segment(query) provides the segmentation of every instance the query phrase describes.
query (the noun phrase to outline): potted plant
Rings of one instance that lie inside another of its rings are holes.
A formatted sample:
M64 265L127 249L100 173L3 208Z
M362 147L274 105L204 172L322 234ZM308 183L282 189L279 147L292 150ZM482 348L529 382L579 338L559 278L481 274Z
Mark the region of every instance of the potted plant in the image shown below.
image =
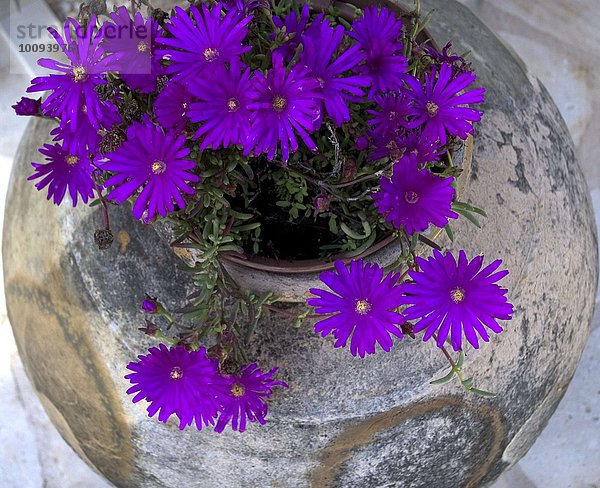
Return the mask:
M348 348L353 370L419 338L449 362L451 371L430 382L437 386L458 377L464 390L482 397L495 397L462 374L466 351L490 340L514 312L499 281L507 275L499 259L443 250L440 238L453 239L453 223L461 216L478 227L485 211L459 198L467 185L471 161L473 124L481 120L485 89L473 87L476 77L467 58L435 43L426 29L431 14L421 16L419 1L409 13L390 3L380 7L366 2L296 4L240 1L200 2L168 13L149 7L148 18L120 6L101 20L94 15L66 21L64 34L52 33L69 60L39 62L56 73L33 79L29 92L50 91L45 100L24 99L15 106L17 113L57 119L52 142L39 149L47 161L34 161L32 179L57 205L89 203L102 213L104 226L93 234L99 250L109 250L115 236L110 223L116 206L129 204L139 226L155 226L185 262L196 287L179 307L169 308L161 296L148 293L140 306L147 315L143 332L157 342L123 370L134 402L148 400L147 413L165 423L176 416L178 428L246 431L250 423L266 423L269 396L283 397L294 389L293 375L277 376L277 364L258 361L263 322L287 319L296 329L314 327L314 332L334 339L330 354ZM330 476L317 473L312 478L317 485Z

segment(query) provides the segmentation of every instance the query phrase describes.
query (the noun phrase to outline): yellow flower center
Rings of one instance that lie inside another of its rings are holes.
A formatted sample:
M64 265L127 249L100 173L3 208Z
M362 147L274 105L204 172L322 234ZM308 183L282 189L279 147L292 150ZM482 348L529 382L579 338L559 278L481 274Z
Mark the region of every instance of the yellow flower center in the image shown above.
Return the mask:
M183 373L182 369L178 366L175 366L171 369L170 373L170 377L173 379L178 380L182 378L183 377Z
M70 156L68 156L66 160L67 164L71 166L76 165L79 161L79 160L78 156L72 155Z
M144 41L140 41L140 42L137 47L138 52L142 53L147 51L148 47L148 46Z
M436 103L432 102L427 102L426 107L428 114L431 117L433 117L437 115L439 108L439 107Z
M243 385L239 383L235 383L231 388L231 391L235 398L236 397L240 397L244 395L246 390L244 386L245 385Z
M410 204L416 204L419 200L419 196L416 192L412 191L407 191L404 197L406 202Z
M166 170L166 164L164 161L160 160L155 160L152 164L151 168L153 173L156 174L161 174L165 172Z
M75 82L80 82L85 81L86 77L87 79L87 74L85 68L82 66L77 66L72 69L72 72L74 79Z
M364 300L358 300L356 303L355 310L358 314L362 315L366 315L372 308L372 305L366 299Z
M278 95L274 97L272 101L272 105L275 111L278 112L282 112L285 108L287 104L287 100L283 97Z
M453 302L457 304L462 302L465 298L465 292L463 288L457 287L450 292L450 295Z
M212 48L208 48L204 50L203 54L207 62L212 62L218 58L219 57L219 53L216 49Z
M236 112L240 107L240 103L238 99L236 98L230 98L227 103L228 109L231 112Z

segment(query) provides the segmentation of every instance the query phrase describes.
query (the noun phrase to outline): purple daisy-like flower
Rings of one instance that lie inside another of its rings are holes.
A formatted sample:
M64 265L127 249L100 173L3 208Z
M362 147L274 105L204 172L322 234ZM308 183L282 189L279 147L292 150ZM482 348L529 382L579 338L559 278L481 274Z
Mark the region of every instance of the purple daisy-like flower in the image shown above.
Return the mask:
M397 228L403 225L408 235L426 230L430 224L443 228L447 223L449 218L458 218L458 214L450 209L456 192L452 186L453 178L441 178L424 169L418 169L414 164L396 163L393 167L393 173L391 179L383 177L380 181L380 190L372 196L379 212L386 215L386 221L391 222Z
M288 14L284 20L277 16L273 16L273 22L278 29L285 29L285 35L290 38L274 51L278 53L282 56L285 62L289 62L293 57L302 40L302 35L306 29L308 22L310 13L308 4L305 4L299 16L293 11ZM272 40L276 39L276 34L272 34L271 39Z
M215 150L222 146L226 148L232 145L244 143L248 138L251 127L250 123L251 113L248 106L255 101L258 95L250 78L250 69L238 62L232 62L229 68L220 65L208 76L195 80L190 89L198 100L190 106L188 113L191 121L201 124L195 134L195 138L203 138L200 147L203 150L209 147Z
M186 207L182 193L193 194L194 190L187 182L199 182L199 177L189 171L195 168L195 162L186 158L191 151L185 147L185 136L167 132L145 120L144 122L132 124L127 130L127 140L114 152L107 155L107 161L100 166L103 170L116 173L105 182L105 187L115 186L107 198L120 204L133 195L142 188L133 205L133 214L136 219L141 219L147 209L147 218L152 219L157 213L165 218L168 212L173 211L175 202L180 208Z
M376 160L388 157L392 162L399 163L408 163L418 167L426 163L438 161L440 157L445 151L440 148L438 140L433 138L427 133L423 133L419 131L409 131L411 132L390 133L386 136L380 136L374 133L374 149L369 159Z
M256 364L251 364L244 367L239 376L229 376L228 381L228 388L226 394L220 396L221 412L215 428L215 432L222 432L231 421L231 430L242 432L246 429L247 420L265 425L265 418L268 413L268 406L264 399L272 396L272 389L277 386L288 388L285 382L272 379L278 368L273 368L267 373L260 370Z
M126 7L120 7L109 15L113 22L106 22L103 26L105 33L102 46L107 53L112 53L111 60L111 69L118 72L120 76L130 88L139 90L144 93L152 93L156 88L157 78L165 74L166 68L160 64L160 58L155 54L159 46L158 39L162 33L159 24L151 18L144 19L141 13L137 12L132 19Z
M314 307L317 314L334 314L315 324L315 331L324 337L332 333L336 340L335 347L344 347L351 336L350 349L352 355L363 357L367 354L374 354L377 342L386 353L393 345L392 335L403 338L402 330L396 326L406 323L405 318L395 310L401 305L402 293L397 285L399 274L389 273L384 278L383 269L376 264L364 264L362 260L352 260L348 267L339 259L335 264L335 270L321 273L320 280L332 290L311 289L310 292L318 298L308 298L307 304Z
M60 126L52 130L50 134L54 136L53 141L63 141L63 147L72 152L83 154L98 153L98 147L106 130L111 128L113 125L121 123L121 117L116 106L111 102L106 101L99 103L102 111L99 121L95 127L86 116L86 111L82 107L78 115L79 123L77 127L68 122L61 122Z
M319 90L327 113L337 127L350 120L350 114L348 102L364 96L363 88L370 85L370 77L347 74L365 58L360 46L355 45L347 49L334 59L334 55L338 51L345 34L345 30L341 25L333 29L321 15L313 21L310 27L302 37L303 51L299 61L310 69L312 76L316 78L320 86Z
M154 104L154 111L156 115L156 120L166 129L172 129L179 132L183 130L189 118L189 114L192 104L196 99L190 92L187 86L183 83L169 82L161 91Z
M55 39L69 60L69 64L46 58L40 59L37 63L43 67L55 70L61 73L34 78L27 92L34 92L50 90L52 92L42 104L42 109L45 114L58 117L64 122L69 122L75 129L78 125L79 115L84 106L89 122L96 127L102 115L101 104L97 93L94 88L98 85L106 83L104 72L108 70L110 57L104 57L104 52L100 45L103 34L102 28L94 35L96 17L92 16L86 31L71 17L66 20L64 28L64 40L56 30L51 27L47 29Z
M22 97L18 102L11 106L15 111L16 115L23 116L31 116L42 115L41 104L41 98L37 99L37 100L26 97Z
M93 168L90 160L79 153L68 152L61 144L45 144L38 151L45 156L46 163L31 162L36 172L27 179L32 180L43 178L34 185L39 191L48 186L48 194L47 199L53 198L54 204L60 205L68 189L74 208L77 204L79 195L84 204L93 197L94 185L92 174Z
M221 16L222 5L218 3L209 10L204 4L201 11L193 5L189 7L193 19L180 7L175 7L175 15L171 17L171 23L164 27L173 37L162 36L159 41L168 48L158 50L158 53L166 57L170 62L166 73L172 74L174 80L185 80L192 81L196 78L208 67L231 62L252 48L242 44L248 32L247 25L251 21L251 16L243 17L236 10L229 10L225 16Z
M415 113L414 121L420 125L424 123L424 130L440 140L440 145L446 145L447 133L465 140L473 131L472 122L481 121L482 112L464 105L482 103L484 99L485 88L478 88L464 93L460 93L476 80L476 76L473 72L460 73L453 77L453 68L444 62L438 70L435 66L431 73L426 74L425 86L414 76L407 76L405 80L407 87L404 91L411 100Z
M359 42L366 55L366 60L364 64L358 67L358 71L371 77L372 84L368 97L373 98L377 92L384 92L400 89L407 69L407 61L403 53L403 46L399 39L402 34L402 23L389 9L372 6L364 10L364 16L353 24L353 31L348 34Z
M475 348L479 347L478 336L486 342L490 341L487 328L498 334L503 330L496 320L508 320L512 318L513 306L506 299L507 290L502 288L496 283L509 273L505 270L496 272L503 261L497 259L482 270L484 256L478 256L469 262L463 249L459 252L458 263L451 253L442 254L435 249L433 255L427 259L416 258L421 271L409 271L409 275L414 282L401 284L401 289L405 294L402 300L403 304L412 304L403 312L409 321L419 319L414 326L414 332L426 331L422 339L427 342L437 331L437 346L442 347L449 334L454 351L461 350L463 332L468 342Z
M164 344L149 349L149 354L138 356L139 361L129 363L127 368L133 372L124 376L134 385L127 390L128 394L136 394L132 400L135 404L145 398L150 404L147 409L150 418L158 412L158 420L166 423L173 413L179 418L181 430L195 422L197 429L202 430L203 426L213 425L220 406L215 398L227 385L224 379L219 375L216 362L207 357L205 348L195 351L188 351L183 346L167 348Z
M384 137L398 132L404 129L412 128L417 125L408 118L414 113L409 99L403 95L397 92L387 92L387 93L376 96L375 101L378 105L378 110L368 110L367 112L373 116L368 122L372 127L373 134L379 137Z
M283 63L283 59L278 53L273 52L273 68L268 73L266 77L261 73L256 73L253 82L257 94L257 100L247 106L252 111L251 120L252 126L250 134L245 146L244 154L248 156L253 150L255 154L267 153L268 160L273 159L280 143L284 165L289 158L289 151L297 151L298 143L295 135L295 131L308 147L314 151L317 147L308 134L314 132L320 119L318 81L310 75L307 69L299 65L295 65L287 71Z

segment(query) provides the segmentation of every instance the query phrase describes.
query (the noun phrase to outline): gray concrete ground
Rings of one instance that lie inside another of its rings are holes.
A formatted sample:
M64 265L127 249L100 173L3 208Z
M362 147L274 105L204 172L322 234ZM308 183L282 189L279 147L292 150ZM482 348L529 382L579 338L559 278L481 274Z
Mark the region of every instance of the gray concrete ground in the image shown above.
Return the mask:
M523 58L532 73L541 79L555 99L572 133L588 182L596 211L597 221L600 225L600 166L597 155L600 149L600 14L597 0L461 0L468 6ZM67 445L49 422L24 373L6 316L4 294L0 295L0 419L0 488L105 488L109 485L83 463ZM576 374L562 401L547 427L527 455L510 471L494 484L492 488L600 488L600 344L600 316L597 312L594 327ZM0 36L0 178L0 224L3 218L4 200L14 153L26 123L26 119L14 117L10 105L23 95L31 74L28 66L9 66L7 38ZM577 291L573 289L573 299L577 298Z

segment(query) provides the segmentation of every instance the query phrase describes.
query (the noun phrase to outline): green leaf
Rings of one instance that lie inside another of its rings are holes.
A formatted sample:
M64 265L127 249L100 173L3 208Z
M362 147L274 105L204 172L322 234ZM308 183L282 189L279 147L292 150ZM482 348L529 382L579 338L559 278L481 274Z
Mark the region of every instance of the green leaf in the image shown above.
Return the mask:
M453 242L454 240L454 236L453 232L449 223L444 227L444 229L449 239Z
M462 381L463 386L467 389L470 389L474 379L474 377L470 377Z
M465 358L465 354L464 351L461 350L459 354L459 358L456 365L459 369L463 366Z
M355 249L354 251L347 253L348 257L352 257L357 256L363 253L374 244L376 237L376 233L372 233L368 239L360 246Z
M443 377L436 380L431 381L430 384L435 385L439 385L447 383L452 380L455 374L455 373L454 369L451 369L448 374Z
M360 240L366 239L369 235L362 235L354 231L350 228L344 223L341 223L340 226L341 230L349 237L353 239ZM370 232L370 228L369 226L369 230Z
M480 208L464 202L454 202L452 205L453 209L460 209L465 210L469 212L476 213L485 217L487 217L487 216L486 212L482 209Z
M469 390L470 392L482 397L489 398L495 398L497 395L494 393L479 389L471 387Z
M464 217L468 220L474 225L478 228L482 228L479 222L475 216L471 213L470 212L463 209L455 208L454 209L455 211Z

